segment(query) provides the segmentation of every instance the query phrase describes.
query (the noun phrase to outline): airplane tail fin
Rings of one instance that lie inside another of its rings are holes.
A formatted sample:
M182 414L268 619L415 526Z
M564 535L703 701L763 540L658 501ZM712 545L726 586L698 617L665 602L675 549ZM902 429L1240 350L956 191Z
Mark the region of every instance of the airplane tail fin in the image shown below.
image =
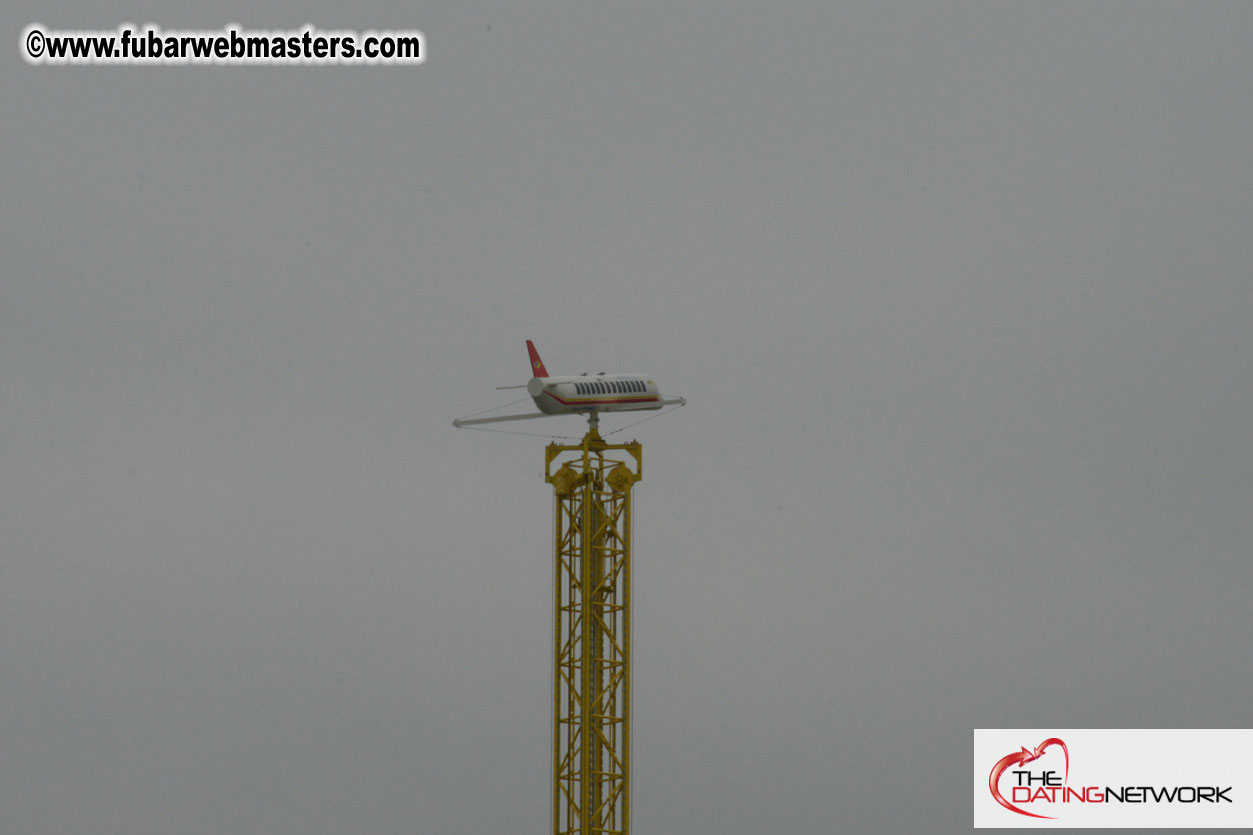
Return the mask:
M547 378L549 375L532 341L528 339L527 344L533 376Z

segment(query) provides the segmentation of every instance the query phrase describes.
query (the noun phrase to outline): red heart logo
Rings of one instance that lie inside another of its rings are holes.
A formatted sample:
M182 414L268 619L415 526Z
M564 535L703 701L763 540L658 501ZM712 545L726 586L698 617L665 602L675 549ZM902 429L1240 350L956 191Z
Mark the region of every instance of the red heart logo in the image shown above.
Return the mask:
M1033 749L1023 747L1019 752L1007 755L997 762L989 776L989 788L994 799L1005 808L1022 815L1037 818L1056 819L1026 811L1015 806L1003 797L999 789L999 780L1002 774L1012 766L1025 764L1039 758L1046 749L1054 745L1060 746L1065 757L1065 778L1064 782L1068 782L1069 762L1068 750L1064 741L1058 738L1048 738Z

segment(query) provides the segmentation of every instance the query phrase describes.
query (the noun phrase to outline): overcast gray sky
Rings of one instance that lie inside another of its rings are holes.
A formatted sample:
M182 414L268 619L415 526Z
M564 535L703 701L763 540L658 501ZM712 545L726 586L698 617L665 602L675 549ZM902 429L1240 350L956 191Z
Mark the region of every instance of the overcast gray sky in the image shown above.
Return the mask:
M0 813L6 832L96 834L545 832L549 821L551 536L542 439L454 430L450 419L511 399L494 386L525 382L528 336L553 372L646 371L690 406L629 432L644 443L644 480L636 488L635 833L961 832L969 828L972 727L1250 727L1253 241L1253 7L1246 3L504 3L151 3L112 10L54 0L5 6L0 244ZM29 67L18 50L22 28L34 22L65 30L151 22L170 28L420 28L429 63L395 68ZM544 428L578 435L581 421L557 417Z

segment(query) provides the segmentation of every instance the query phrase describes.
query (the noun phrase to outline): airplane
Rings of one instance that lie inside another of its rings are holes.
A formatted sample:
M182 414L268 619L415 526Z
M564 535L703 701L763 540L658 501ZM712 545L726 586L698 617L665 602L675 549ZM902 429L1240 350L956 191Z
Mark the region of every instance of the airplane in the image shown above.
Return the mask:
M661 409L670 405L685 405L686 399L682 397L666 397L661 395L655 382L643 374L611 374L550 376L532 341L526 340L533 376L525 385L501 386L497 390L525 388L540 412L481 418L461 418L453 421L454 428L487 423L539 418L561 414L585 414L593 426L597 425L599 413Z

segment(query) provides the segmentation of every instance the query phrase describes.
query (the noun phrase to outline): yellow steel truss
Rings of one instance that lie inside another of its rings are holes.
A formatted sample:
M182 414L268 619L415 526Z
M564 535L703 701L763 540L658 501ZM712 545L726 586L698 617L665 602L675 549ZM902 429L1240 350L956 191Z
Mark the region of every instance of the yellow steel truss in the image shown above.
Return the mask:
M641 444L610 444L602 440L594 424L579 445L550 444L546 451L546 481L553 485L555 496L555 580L553 762L553 835L629 835L630 730L630 604L631 488L643 473Z

